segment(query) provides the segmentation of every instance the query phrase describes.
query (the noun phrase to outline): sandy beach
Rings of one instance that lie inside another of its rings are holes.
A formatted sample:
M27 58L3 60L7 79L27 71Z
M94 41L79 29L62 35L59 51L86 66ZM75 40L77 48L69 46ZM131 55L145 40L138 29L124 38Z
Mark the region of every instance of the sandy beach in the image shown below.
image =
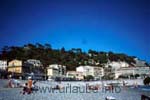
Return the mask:
M143 94L150 95L150 92L146 91L142 91L137 88L122 88L121 86L121 91L117 93L115 92L106 91L102 91L102 89L98 91L94 92L86 93L88 92L82 92L82 93L78 91L79 92L69 92L71 91L64 92L57 90L56 90L52 92L47 90L45 91L43 91L43 87L45 90L45 87L52 87L56 85L56 84L60 84L60 83L56 82L42 81L37 82L36 86L37 85L41 90L40 90L29 95L27 93L26 95L20 94L20 91L22 91L22 88L5 88L6 84L9 81L7 80L0 80L0 100L105 100L105 97L108 96L112 96L116 98L118 100L141 100L141 94ZM75 86L81 87L82 91L83 89L83 87L87 85L85 84L98 84L95 82L61 82L61 83L62 86L67 87L71 86L73 90L74 85ZM24 82L23 80L22 83Z

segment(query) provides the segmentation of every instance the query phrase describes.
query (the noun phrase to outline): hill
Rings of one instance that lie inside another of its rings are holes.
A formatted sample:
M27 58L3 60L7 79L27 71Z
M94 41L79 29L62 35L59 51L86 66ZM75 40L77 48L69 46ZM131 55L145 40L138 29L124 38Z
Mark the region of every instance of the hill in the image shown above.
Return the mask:
M10 61L14 59L17 59L25 61L28 59L37 59L41 61L43 63L44 67L46 67L50 64L56 64L54 63L65 65L67 66L67 70L75 70L76 67L80 65L91 65L103 67L103 64L108 62L109 61L124 61L128 63L129 64L134 64L135 62L134 58L136 57L134 56L128 56L127 54L119 53L108 52L100 51L88 50L88 52L83 52L82 49L78 48L74 48L70 50L66 51L64 47L60 49L53 49L50 44L46 44L42 45L42 44L37 43L35 44L27 44L23 46L4 46L0 55L0 59Z

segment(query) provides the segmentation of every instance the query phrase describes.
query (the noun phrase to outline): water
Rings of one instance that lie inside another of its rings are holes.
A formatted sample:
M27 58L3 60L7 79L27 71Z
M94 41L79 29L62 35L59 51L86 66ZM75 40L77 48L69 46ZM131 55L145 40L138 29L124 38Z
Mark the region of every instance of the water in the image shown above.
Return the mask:
M96 93L90 92L92 93L78 93L70 92L70 91L66 93L60 93L60 91L56 90L54 91L56 92L51 93L47 91L48 92L41 92L39 91L35 93L28 95L29 94L23 95L19 92L23 90L20 88L2 88L1 86L0 91L0 100L105 100L105 97L108 96L112 96L116 98L118 100L141 100L141 94L143 94L150 95L150 91L143 91L137 88L122 88L121 86L121 91L118 93L113 93L109 91L105 91L99 90L101 91L96 91ZM62 82L64 83L60 83L64 86L68 86L68 84L72 86L70 87L76 86L80 86L82 88L87 84L83 82ZM38 81L37 86L42 87L49 87L53 86L57 84L56 82L39 82ZM2 86L1 82L0 80L0 83Z

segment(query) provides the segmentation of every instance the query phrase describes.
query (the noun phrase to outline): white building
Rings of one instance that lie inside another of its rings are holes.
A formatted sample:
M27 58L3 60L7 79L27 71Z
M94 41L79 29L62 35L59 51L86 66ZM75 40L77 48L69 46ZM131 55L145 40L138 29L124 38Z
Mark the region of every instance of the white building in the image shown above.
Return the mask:
M94 75L96 79L101 79L104 75L104 68L100 67L94 67Z
M115 79L119 78L120 75L137 75L135 74L142 75L150 75L150 68L148 67L130 67L126 68L122 68L115 70L114 74L115 72Z
M114 69L118 69L126 67L129 67L129 64L127 62L119 61L113 61L111 62L107 62L109 63L105 64L105 67L107 67L111 66L113 70Z
M67 71L66 76L66 77L70 78L74 78L78 80L83 80L84 78L84 76L82 72L72 71Z
M6 70L7 66L7 61L3 60L0 60L0 69L5 70Z
M104 76L104 69L100 67L92 66L80 66L76 68L77 73L78 72L82 72L84 76L92 75L93 76L96 78L102 78L100 77Z
M33 59L29 59L25 62L31 64L34 66L35 66L39 67L42 66L42 62L41 64L40 60Z
M80 66L76 68L77 73L78 72L82 72L84 76L91 75L93 75L93 67L91 66Z
M135 66L138 67L145 67L146 66L146 62L142 60L137 59L139 58L134 58L135 62Z
M53 76L53 78L58 77L64 77L66 74L66 66L56 64L52 64L51 66L50 64L48 68L47 66L47 74L48 78L52 78Z

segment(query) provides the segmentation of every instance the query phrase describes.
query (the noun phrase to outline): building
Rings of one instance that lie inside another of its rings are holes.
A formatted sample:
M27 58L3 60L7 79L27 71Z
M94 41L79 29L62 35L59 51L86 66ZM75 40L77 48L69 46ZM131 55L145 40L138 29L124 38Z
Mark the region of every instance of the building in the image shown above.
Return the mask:
M83 73L84 77L85 76L91 75L94 76L95 79L102 79L100 78L104 76L104 69L102 67L90 66L80 66L76 68L76 71L79 72Z
M20 74L22 73L22 61L20 60L13 60L9 62L8 65L8 72L10 72Z
M23 67L26 69L24 70L26 73L30 73L39 74L44 72L43 68L42 70L43 66L41 62L39 61L41 60L32 59L28 59L30 60L25 61L23 65Z
M109 62L103 66L105 66L107 69L110 65L112 68L113 69L118 69L126 67L129 67L129 64L127 62L119 61L111 61L113 62Z
M94 73L95 79L101 79L104 75L104 69L101 67L94 67Z
M139 67L143 67L147 66L145 61L141 60L137 59L139 58L134 58L135 61L135 65L133 66Z
M77 80L84 80L84 76L82 72L73 71L69 71L66 73L66 77L69 78L73 78Z
M26 61L23 63L23 76L26 77L30 76L34 79L41 80L44 78L45 78L43 66L41 62L39 61L41 60L32 59L30 59Z
M28 59L26 62L26 63L31 64L34 66L39 67L43 66L41 62L39 61L41 60L32 59Z
M126 68L121 68L114 71L115 75L115 79L119 78L119 76L124 75L125 76L129 76L129 78L132 74L133 76L136 75L142 76L145 75L150 75L150 67L130 67Z
M49 66L47 69L47 73L48 79L53 78L54 76L54 78L58 76L59 76L59 71L58 67L53 67Z
M66 73L66 66L56 64L52 64L51 66L50 64L48 68L47 66L47 75L49 79L52 78L61 77L65 77Z
M7 68L7 61L3 60L0 60L0 70L6 70Z
M19 78L22 77L23 79L27 79L29 76L33 78L33 79L42 80L44 79L46 75L45 75L43 70L41 66L42 65L39 60L35 60L31 59L33 60L28 60L24 62L23 62L20 60L13 60L8 63L8 72L11 72L13 77L15 78Z
M93 77L93 70L92 66L80 66L76 68L76 71L79 72L83 73L84 76L92 75Z

